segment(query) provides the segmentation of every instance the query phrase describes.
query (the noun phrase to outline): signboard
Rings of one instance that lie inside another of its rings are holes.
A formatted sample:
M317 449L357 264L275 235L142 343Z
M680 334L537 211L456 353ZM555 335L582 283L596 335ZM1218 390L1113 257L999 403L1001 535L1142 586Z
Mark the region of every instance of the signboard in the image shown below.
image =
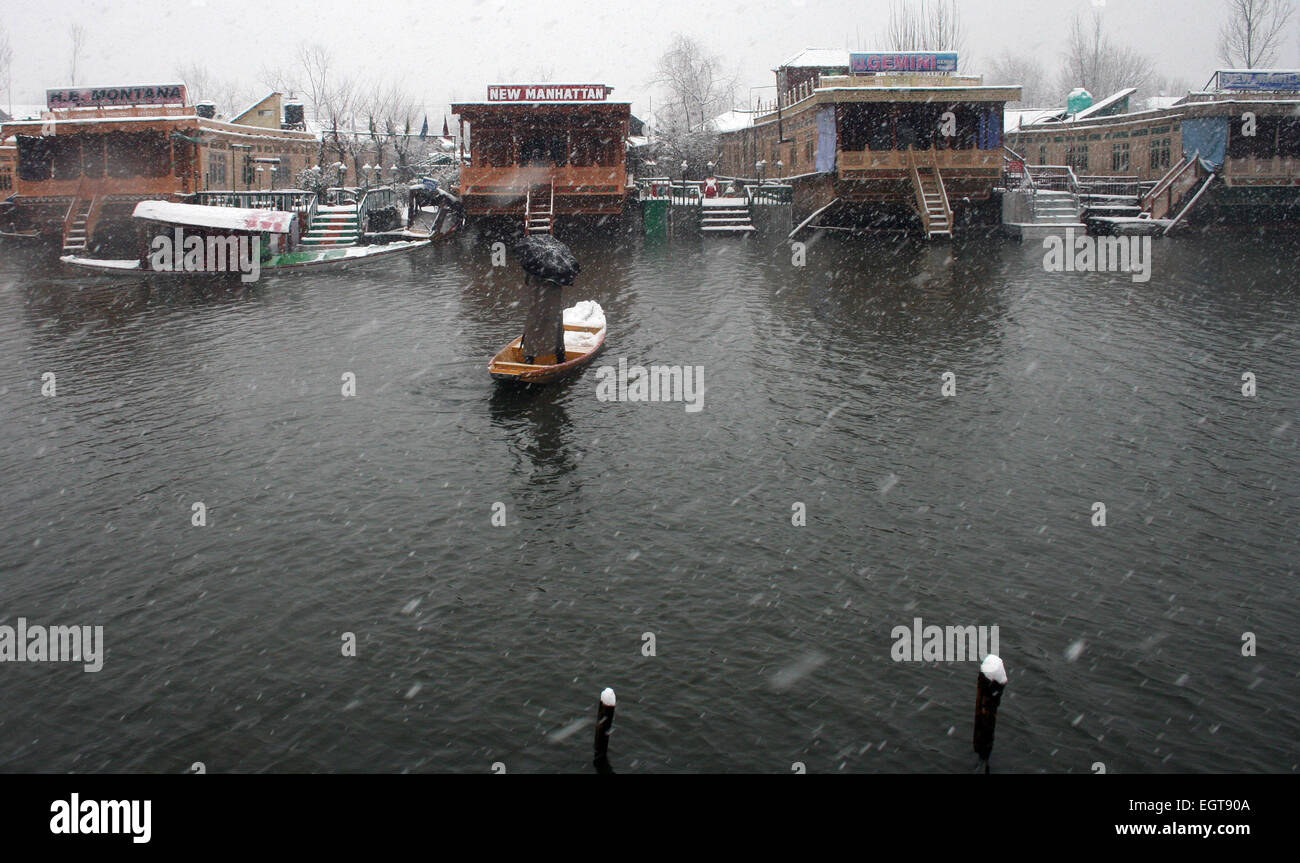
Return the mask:
M183 84L112 87L47 89L47 105L50 110L84 107L185 104L186 92Z
M1300 70L1221 70L1217 72L1219 88L1223 90L1248 91L1300 91Z
M877 52L861 53L855 52L850 54L850 74L865 74L899 72L942 72L953 73L957 71L958 56L956 52Z
M613 88L603 84L562 84L556 85L524 84L520 85L492 85L488 87L488 102L603 102Z

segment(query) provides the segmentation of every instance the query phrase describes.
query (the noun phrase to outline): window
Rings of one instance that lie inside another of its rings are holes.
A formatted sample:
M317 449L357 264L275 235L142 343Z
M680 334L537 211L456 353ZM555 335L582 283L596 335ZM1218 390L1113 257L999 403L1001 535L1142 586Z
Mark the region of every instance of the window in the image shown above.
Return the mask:
M1067 165L1078 172L1087 171L1089 167L1088 144L1071 144L1067 145Z
M1162 139L1152 139L1150 143L1150 168L1155 169L1167 169L1170 164L1170 154L1171 138L1164 138Z
M19 159L19 175L22 180L28 182L37 182L49 180L51 176L51 165L52 159L47 144L50 139L45 137L25 136L19 135L17 139Z
M1038 163L1041 165L1047 165L1047 148L1045 144L1040 144L1038 148Z
M0 191L7 191L12 189L12 173L8 171L0 172Z
M67 180L79 178L81 174L81 150L79 138L72 136L57 136L50 138L47 145L52 156L52 174L54 180Z
M88 135L82 137L81 171L84 176L91 178L101 178L104 173L104 135Z
M1112 145L1112 171L1117 172L1125 171L1129 170L1130 164L1130 146L1128 142L1116 143Z
M207 188L227 189L227 160L225 154L210 154L207 176Z

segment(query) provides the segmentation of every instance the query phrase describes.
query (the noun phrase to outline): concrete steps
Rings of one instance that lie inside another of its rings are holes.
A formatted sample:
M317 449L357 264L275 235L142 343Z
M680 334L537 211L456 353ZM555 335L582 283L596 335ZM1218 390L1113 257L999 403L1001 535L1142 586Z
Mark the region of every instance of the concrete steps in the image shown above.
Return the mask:
M357 219L356 208L352 206L320 206L307 232L300 240L300 246L311 248L325 248L356 245L360 236L359 224Z

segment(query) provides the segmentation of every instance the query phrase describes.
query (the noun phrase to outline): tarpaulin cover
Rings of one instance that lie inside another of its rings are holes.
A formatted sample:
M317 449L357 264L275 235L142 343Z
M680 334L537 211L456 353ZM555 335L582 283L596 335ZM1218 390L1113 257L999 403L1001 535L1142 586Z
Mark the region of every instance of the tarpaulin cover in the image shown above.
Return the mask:
M981 109L978 116L977 148L983 150L999 150L1002 145L1002 127L1003 123L999 107L987 107Z
M1206 166L1208 170L1215 171L1222 167L1225 159L1229 127L1229 117L1211 117L1207 118L1185 119L1182 123L1182 147L1184 157L1199 152L1199 158Z
M817 172L830 172L835 170L835 163L837 147L836 136L836 119L834 106L823 106L819 111L817 118L817 145L816 168Z

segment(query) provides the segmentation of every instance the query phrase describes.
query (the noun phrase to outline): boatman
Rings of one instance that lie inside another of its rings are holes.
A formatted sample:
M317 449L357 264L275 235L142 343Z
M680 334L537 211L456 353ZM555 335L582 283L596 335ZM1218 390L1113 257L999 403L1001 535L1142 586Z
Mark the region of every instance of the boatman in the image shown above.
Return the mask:
M515 252L525 273L525 285L530 288L530 299L521 348L525 363L532 365L540 358L554 355L554 364L565 363L562 287L572 284L581 267L567 246L549 234L535 234L524 237L515 247Z

